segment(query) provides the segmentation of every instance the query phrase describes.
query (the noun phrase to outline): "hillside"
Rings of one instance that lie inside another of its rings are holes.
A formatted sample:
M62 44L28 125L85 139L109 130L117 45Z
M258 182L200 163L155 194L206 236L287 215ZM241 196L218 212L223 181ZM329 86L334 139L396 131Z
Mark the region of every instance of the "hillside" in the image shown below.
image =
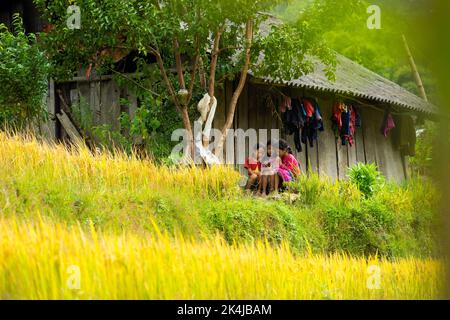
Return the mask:
M51 146L39 143L34 138L12 137L0 133L0 180L2 184L0 195L0 206L3 217L20 217L24 219L34 219L37 215L70 225L93 226L97 229L116 234L125 231L140 235L153 234L153 220L161 230L172 235L179 234L191 239L211 238L218 234L229 243L242 243L260 239L275 245L285 241L297 252L303 252L308 249L316 253L327 253L344 252L361 255L377 254L389 257L428 256L435 253L433 236L436 223L434 208L438 195L430 183L414 180L402 186L387 184L371 198L365 199L355 186L348 182L334 182L312 175L301 179L298 186L300 194L297 202L263 200L244 195L238 186L239 174L230 168L224 166L208 169L159 166L118 153L93 155L85 148L69 151L62 146Z
M13 136L0 133L0 299L59 299L63 298L102 299L340 299L430 299L438 296L441 264L431 256L435 250L431 234L434 221L433 206L436 194L431 185L414 181L404 186L388 185L372 199L365 199L353 184L345 182L335 183L312 176L301 180L299 198L296 202L255 199L245 195L237 188L239 175L230 168L220 167L209 169L165 167L120 154L92 154L84 148L67 149L61 146L41 144L33 138ZM374 267L382 271L383 278L371 287L366 283Z

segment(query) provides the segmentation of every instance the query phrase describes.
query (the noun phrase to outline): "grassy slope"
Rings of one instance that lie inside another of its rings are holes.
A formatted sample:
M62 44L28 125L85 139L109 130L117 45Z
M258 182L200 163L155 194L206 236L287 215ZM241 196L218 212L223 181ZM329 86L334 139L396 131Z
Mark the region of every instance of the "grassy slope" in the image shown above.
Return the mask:
M208 170L159 167L120 155L91 155L83 149L71 153L59 146L40 145L35 140L7 136L0 133L0 270L0 298L57 299L65 298L96 299L170 299L430 299L438 296L441 273L440 263L432 259L400 258L394 259L355 257L340 253L325 256L318 253L344 250L353 253L365 253L374 246L388 256L427 255L430 250L433 192L427 184L413 183L405 187L388 186L373 199L364 200L354 186L347 183L332 183L314 177L301 179L301 199L293 204L255 199L243 195L236 187L239 176L233 171L222 167ZM373 265L380 268L379 288L368 267ZM375 284L376 289L369 289L367 283Z
M354 186L346 182L336 183L314 177L305 178L300 182L303 187L300 200L293 204L281 201L267 201L244 196L237 187L239 176L233 170L222 167L205 170L192 168L180 169L155 166L151 163L128 158L119 154L114 156L102 154L93 156L85 149L69 152L61 146L40 145L34 140L8 136L0 133L0 212L3 217L19 217L32 220L39 214L54 221L85 226L92 224L103 231L117 234L126 231L139 235L146 235L153 232L152 219L163 230L172 234L179 233L185 237L194 239L213 238L217 232L228 242L248 242L257 239L265 239L274 244L287 241L295 252L304 252L307 248L317 253L326 253L343 251L355 254L378 254L397 257L408 256L429 256L434 251L432 231L434 221L433 208L437 198L436 193L428 183L414 182L402 187L391 185L387 186L372 199L365 200Z

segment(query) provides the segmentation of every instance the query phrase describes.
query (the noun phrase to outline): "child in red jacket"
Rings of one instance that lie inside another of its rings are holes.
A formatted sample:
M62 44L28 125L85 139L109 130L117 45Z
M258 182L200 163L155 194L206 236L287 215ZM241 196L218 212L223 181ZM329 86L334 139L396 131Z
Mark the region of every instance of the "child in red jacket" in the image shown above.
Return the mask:
M254 149L253 153L246 159L244 167L248 173L248 181L246 186L246 190L250 190L254 187L259 185L261 177L261 163L260 161L264 152L264 148L259 144L257 144Z

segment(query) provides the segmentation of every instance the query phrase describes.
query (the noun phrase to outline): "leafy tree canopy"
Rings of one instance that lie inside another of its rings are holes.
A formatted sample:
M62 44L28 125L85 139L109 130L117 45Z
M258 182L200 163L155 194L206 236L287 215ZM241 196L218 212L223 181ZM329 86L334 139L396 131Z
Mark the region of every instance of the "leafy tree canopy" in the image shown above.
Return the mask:
M107 71L113 62L133 51L140 53L137 63L141 71L151 76L139 80L139 88L145 87L148 92L153 92L158 82L163 83L165 91L158 92L163 98L168 97L175 106L192 141L191 116L197 101L197 93L208 91L210 96L214 97L214 88L224 80L240 74L239 82L228 107L227 119L222 130L224 137L232 124L236 105L249 70L256 74L270 75L275 78L297 78L313 69L311 55L321 60L327 65L327 74L332 79L335 61L333 52L329 49L323 37L324 29L331 29L343 15L361 4L360 0L348 0L336 1L326 0L308 3L308 21L297 21L291 24L278 23L269 12L285 1L278 0L173 0L169 1L113 0L83 0L73 1L81 8L82 23L81 30L70 30L66 27L68 2L64 0L34 0L51 25L51 31L43 37L43 43L55 67L55 74L61 77L70 77L75 72L92 64L100 71ZM149 67L142 57L150 57L157 61ZM180 92L188 92L181 97Z
M320 36L322 30L309 22L290 25L272 25L270 34L263 38L256 35L257 31L270 20L270 16L265 14L284 1L276 0L256 1L244 0L229 1L195 0L147 1L129 0L125 1L109 0L100 1L92 0L79 0L75 2L81 8L82 22L82 30L69 30L66 25L68 1L64 0L34 0L54 28L47 36L45 45L62 74L69 76L75 71L92 63L102 66L111 58L113 52L125 54L132 50L137 50L143 54L159 52L167 59L167 67L173 67L174 46L172 40L177 39L179 53L194 57L198 49L206 64L211 53L215 33L224 27L220 43L221 55L217 71L219 80L225 75L232 75L242 67L245 42L245 24L249 18L254 22L255 37L254 42L253 69L268 72L273 76L286 77L298 76L310 70L311 66L307 62L306 54L313 54L331 64L330 52ZM337 8L348 10L348 5L360 1L343 1L338 5L332 5L333 1L323 1L326 5L318 6L314 3L309 10L311 15L332 24L339 18ZM257 63L259 50L265 50L266 58L263 63Z

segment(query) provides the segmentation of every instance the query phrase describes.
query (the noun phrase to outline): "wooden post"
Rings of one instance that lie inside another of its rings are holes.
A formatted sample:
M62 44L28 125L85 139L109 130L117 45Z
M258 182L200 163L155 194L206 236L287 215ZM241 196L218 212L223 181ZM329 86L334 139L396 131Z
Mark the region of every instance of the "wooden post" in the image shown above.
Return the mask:
M69 136L71 140L75 143L79 143L83 141L83 139L75 126L64 111L65 110L61 110L61 112L57 114L56 115L61 124Z
M410 64L415 80L417 86L420 94L423 99L428 102L428 100L422 80L419 73L415 62L409 47L406 37L402 35L403 40Z

